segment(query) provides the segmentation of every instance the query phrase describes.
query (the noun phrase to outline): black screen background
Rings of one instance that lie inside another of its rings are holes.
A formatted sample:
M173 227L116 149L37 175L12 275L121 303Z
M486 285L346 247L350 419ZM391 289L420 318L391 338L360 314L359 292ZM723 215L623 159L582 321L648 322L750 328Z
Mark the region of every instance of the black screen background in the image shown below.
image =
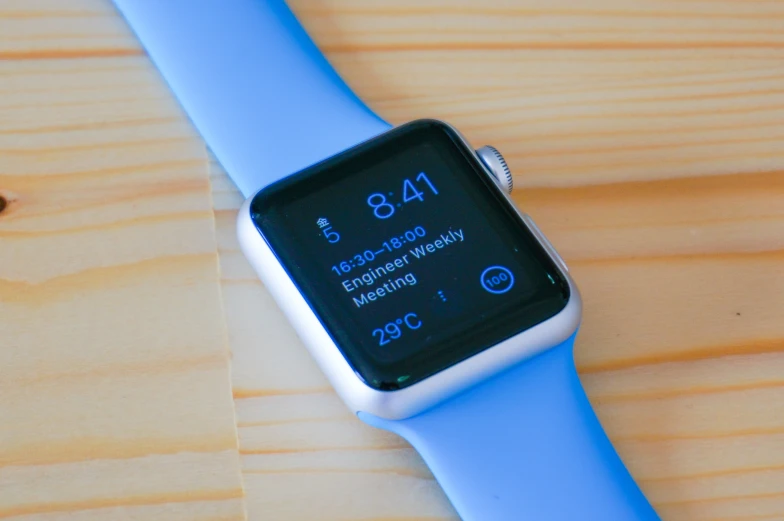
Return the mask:
M558 313L568 301L568 287L565 280L464 145L448 126L434 121L416 121L260 191L250 205L254 221L356 372L371 386L382 390L406 387L475 354ZM479 276L487 267L503 265L514 275L514 285L504 294L492 294L482 287ZM402 337L379 347L380 335L371 333L410 314L415 313L422 326L414 330L401 326ZM396 259L403 264L388 275L348 293L343 283ZM412 273L417 283L400 286L382 297L358 307L352 298ZM380 193L394 206L394 214L385 220L377 218L367 200L372 193ZM409 250L445 237L454 241L417 260ZM394 238L406 242L405 231L425 229L426 235L389 252L382 244ZM403 183L407 178L422 192L422 200L403 201ZM316 220L326 217L332 230L340 234L340 241L331 245ZM360 267L355 255L372 250L376 259ZM331 268L343 262L355 263L350 272L338 274ZM423 181L414 181L423 172L438 192L437 196Z

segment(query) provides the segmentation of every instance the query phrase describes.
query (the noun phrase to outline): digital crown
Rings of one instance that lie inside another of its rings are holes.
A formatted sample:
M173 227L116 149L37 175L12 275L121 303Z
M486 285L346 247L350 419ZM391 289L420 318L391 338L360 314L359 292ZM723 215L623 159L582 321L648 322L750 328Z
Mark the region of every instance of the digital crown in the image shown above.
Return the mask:
M478 156L482 162L488 169L499 187L507 193L511 193L513 188L513 177L507 164L500 152L495 148L491 146L484 146L476 150Z

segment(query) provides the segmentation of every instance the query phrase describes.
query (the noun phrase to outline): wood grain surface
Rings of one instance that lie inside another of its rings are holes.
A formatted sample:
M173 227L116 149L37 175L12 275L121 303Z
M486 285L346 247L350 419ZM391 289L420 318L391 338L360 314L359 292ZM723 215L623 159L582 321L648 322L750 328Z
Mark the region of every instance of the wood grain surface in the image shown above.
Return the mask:
M245 519L232 399L226 331L220 299L216 245L205 149L147 59L135 48L131 34L106 2L0 2L0 304L0 519L78 521L147 519L180 521ZM113 42L132 46L129 53Z
M568 262L584 294L586 312L576 352L582 379L602 421L626 463L665 520L784 520L784 3L773 1L532 1L291 0L292 7L340 73L371 106L394 124L422 116L443 118L459 126L475 145L494 144L505 154L515 175L517 204L536 219ZM200 515L187 516L160 498L136 518L233 519L237 498L210 502L205 491L238 491L221 387L220 299L208 279L214 275L213 236L205 213L203 149L127 29L105 0L0 0L0 187L13 201L0 217L1 334L0 455L37 459L31 464L0 462L0 516L29 512L46 490L55 505L95 504L72 519L121 518L105 497L166 497L174 483L200 490L202 503L174 503ZM456 518L422 461L403 440L363 425L342 405L237 249L233 221L242 198L214 163L212 185L226 326L233 358L232 377L248 516L252 520L436 521ZM127 459L89 455L60 475L47 470L57 457L85 453L86 424L108 439L123 434L123 447L185 446L190 463L178 452L142 461L127 448ZM105 386L94 398L100 406L146 396L156 415L136 403L121 414L109 406L87 413L81 398L92 374ZM110 487L126 463L150 463L133 470L149 488L142 492ZM90 284L57 275L89 270L93 263L135 273L133 284L97 268ZM144 352L150 365L169 368L158 382L123 379L152 377L132 359ZM212 377L197 375L185 358L214 361ZM59 231L89 226L78 244ZM59 374L58 386L37 383L38 375ZM177 414L193 414L189 437ZM141 270L139 258L168 260ZM221 440L198 452L194 440ZM98 369L67 372L87 360ZM27 157L6 151L38 146ZM23 219L26 200L37 209ZM58 446L52 431L68 440Z

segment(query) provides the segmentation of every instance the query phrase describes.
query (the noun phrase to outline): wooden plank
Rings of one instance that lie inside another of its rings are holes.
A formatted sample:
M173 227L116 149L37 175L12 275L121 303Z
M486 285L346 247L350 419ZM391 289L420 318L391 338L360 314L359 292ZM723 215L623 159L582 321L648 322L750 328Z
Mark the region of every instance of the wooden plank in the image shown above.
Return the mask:
M456 124L474 144L494 143L506 154L515 175L517 204L537 219L571 266L586 301L586 315L576 354L584 384L618 450L665 520L772 520L784 517L784 171L784 59L780 27L784 26L784 5L776 2L625 2L604 0L587 5L566 1L415 2L411 1L291 1L302 22L351 86L383 116L396 123L419 117L440 117ZM235 212L242 200L216 164L212 175L225 307L234 363L233 382L250 519L394 520L455 519L453 511L418 456L400 438L365 427L340 402L239 252L234 236Z
M517 178L516 202L535 217L572 267L586 300L586 315L576 354L584 383L606 428L629 466L666 520L772 520L784 517L784 356L782 350L784 199L784 63L782 51L783 4L764 0L683 2L602 0L594 3L514 1L414 1L302 0L291 3L317 42L356 91L392 123L423 116L444 118L458 125L475 144L494 143L505 153ZM133 506L134 515L145 518L224 519L236 517L238 500L205 495L239 489L229 468L235 463L218 413L206 437L182 437L190 422L175 426L166 404L193 406L170 388L204 386L198 413L207 416L219 409L221 370L207 346L219 331L201 333L219 311L203 280L212 258L196 167L204 161L186 122L107 1L1 0L0 15L0 148L16 150L0 157L0 191L13 201L0 219L4 242L14 235L14 255L0 255L1 273L25 274L0 294L25 321L0 322L2 336L29 342L2 361L14 369L14 384L0 387L5 433L44 432L46 444L3 450L4 458L29 458L38 464L0 466L0 505L10 512L43 482L62 486L48 511L23 517L44 520L91 501L76 519L120 518L130 511L104 500L127 492L116 470L128 460L135 476L154 468L148 486L136 481L133 493L150 499L158 489L170 500L191 486L201 491L195 502ZM234 364L232 375L250 519L295 520L452 519L453 512L422 462L403 441L360 424L342 405L237 250L233 220L241 199L216 167L212 180L225 312ZM114 402L140 396L146 400L86 429L110 437L79 444L67 438L85 417L67 412ZM79 457L125 454L116 467L80 467ZM85 257L118 270L95 272L91 285L76 276ZM173 332L165 318L177 304L188 308L187 327ZM154 445L187 449L144 459L137 451ZM167 435L149 441L137 429L154 420ZM110 306L118 301L135 304L133 321ZM6 231L3 224L33 203L39 206ZM74 337L81 348L65 354L51 347ZM40 414L26 424L24 402L40 406ZM18 309L42 305L52 308L32 318ZM116 334L102 337L89 326L97 322ZM196 366L213 375L187 379ZM50 418L59 435L40 429ZM46 468L48 478L24 471ZM80 373L63 370L86 362ZM54 90L63 102L52 105Z
M158 519L163 520L239 520L245 518L230 384L228 350L220 300L215 240L205 149L127 29L107 2L12 2L0 1L0 195L5 203L0 215L0 494L0 518L32 520ZM82 34L104 34L100 39L79 39ZM82 48L68 50L77 41Z

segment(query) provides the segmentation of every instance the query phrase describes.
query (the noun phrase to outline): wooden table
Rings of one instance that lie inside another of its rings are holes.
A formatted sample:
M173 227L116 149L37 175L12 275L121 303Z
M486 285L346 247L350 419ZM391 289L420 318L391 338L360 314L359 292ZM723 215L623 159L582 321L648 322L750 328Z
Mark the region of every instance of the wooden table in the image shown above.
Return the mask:
M505 154L516 177L515 201L536 219L570 265L584 295L586 312L576 352L581 377L601 419L631 471L665 520L784 520L784 3L764 0L681 2L659 0L535 1L295 0L291 5L337 69L371 106L394 124L425 115L452 121L476 146L491 142ZM209 165L204 146L108 0L0 0L0 195L6 203L0 215L0 519L38 520L151 519L242 519L244 507L250 520L454 520L454 513L418 456L399 438L364 426L343 407L240 254L234 236L234 217L241 198L216 164Z

